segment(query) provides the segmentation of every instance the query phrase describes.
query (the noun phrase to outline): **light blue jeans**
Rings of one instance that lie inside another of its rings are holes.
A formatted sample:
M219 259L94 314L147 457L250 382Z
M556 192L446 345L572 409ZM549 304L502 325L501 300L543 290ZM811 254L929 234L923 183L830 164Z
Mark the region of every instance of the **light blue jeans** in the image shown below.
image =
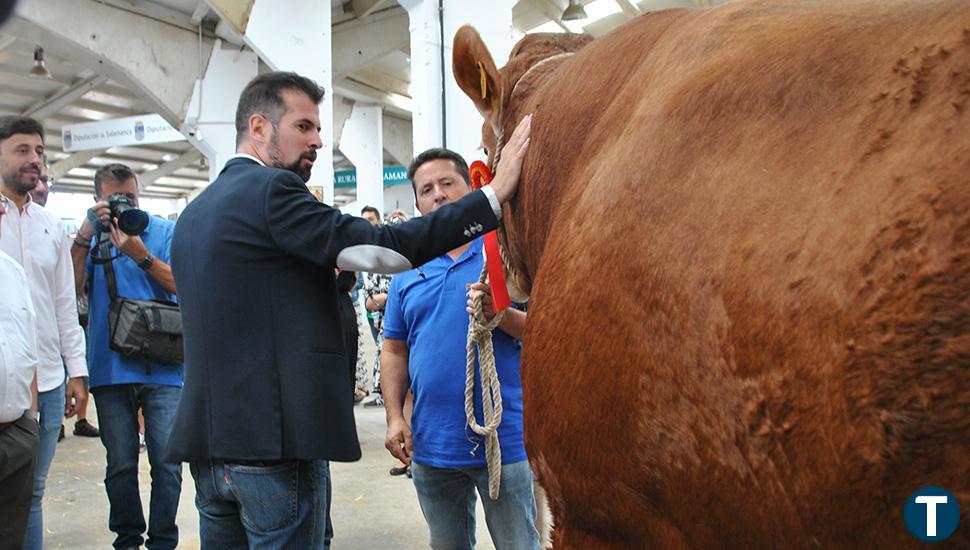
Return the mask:
M48 391L40 392L38 396L38 406L40 417L40 430L37 460L35 470L33 493L24 550L42 550L44 533L43 522L42 502L49 470L54 454L61 425L64 419L66 382L62 382L59 387Z
M535 525L536 505L533 490L533 476L528 461L502 465L500 492L498 500L492 500L488 493L488 476L486 467L447 469L435 468L412 462L412 475L420 506L430 529L430 547L436 550L473 549L476 542L476 488L482 499L487 526L493 543L498 550L539 550L539 535Z

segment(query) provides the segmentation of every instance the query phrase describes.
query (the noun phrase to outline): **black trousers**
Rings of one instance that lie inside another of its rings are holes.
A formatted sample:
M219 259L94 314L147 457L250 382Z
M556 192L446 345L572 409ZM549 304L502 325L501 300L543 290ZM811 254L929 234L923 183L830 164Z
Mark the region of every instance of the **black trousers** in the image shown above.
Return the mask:
M3 502L0 506L0 549L14 549L19 550L23 548L33 491L34 475L39 439L39 426L37 422L24 416L0 432L0 492Z

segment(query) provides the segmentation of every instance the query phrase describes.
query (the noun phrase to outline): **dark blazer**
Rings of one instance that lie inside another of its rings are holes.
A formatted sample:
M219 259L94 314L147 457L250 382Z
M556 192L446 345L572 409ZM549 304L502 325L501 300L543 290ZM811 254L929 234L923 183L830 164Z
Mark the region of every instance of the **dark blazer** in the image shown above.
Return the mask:
M312 459L351 461L361 458L336 297L334 267L368 271L405 270L436 257L498 226L490 203L482 192L473 192L456 203L403 224L375 227L364 219L343 214L315 199L298 176L286 170L264 167L249 159L238 157L229 161L217 179L184 210L177 223L172 245L172 267L181 304L185 349L185 382L169 444L169 458L181 461L214 459L261 460Z

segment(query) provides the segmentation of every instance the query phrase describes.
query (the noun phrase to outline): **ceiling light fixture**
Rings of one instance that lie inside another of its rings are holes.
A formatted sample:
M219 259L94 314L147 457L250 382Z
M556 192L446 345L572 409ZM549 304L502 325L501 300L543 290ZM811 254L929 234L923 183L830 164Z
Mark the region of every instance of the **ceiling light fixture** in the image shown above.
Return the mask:
M587 15L582 5L581 0L569 0L569 2L561 17L562 21L571 21L575 20L586 19Z
M44 78L51 79L52 75L46 66L44 59L44 53L43 48L38 46L34 51L34 63L29 72L29 76L33 78Z

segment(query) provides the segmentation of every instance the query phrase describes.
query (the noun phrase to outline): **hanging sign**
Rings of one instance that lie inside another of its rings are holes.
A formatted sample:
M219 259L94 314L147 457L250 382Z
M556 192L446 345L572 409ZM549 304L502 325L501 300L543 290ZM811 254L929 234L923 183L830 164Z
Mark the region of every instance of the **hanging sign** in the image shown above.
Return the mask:
M399 185L410 185L410 180L407 179L406 174L407 169L403 166L385 166L383 169L383 183L385 187ZM356 170L340 170L334 172L334 188L352 188L357 187L357 179Z
M62 126L62 142L64 151L68 152L152 143L179 141L185 140L184 136L169 124L158 113Z

